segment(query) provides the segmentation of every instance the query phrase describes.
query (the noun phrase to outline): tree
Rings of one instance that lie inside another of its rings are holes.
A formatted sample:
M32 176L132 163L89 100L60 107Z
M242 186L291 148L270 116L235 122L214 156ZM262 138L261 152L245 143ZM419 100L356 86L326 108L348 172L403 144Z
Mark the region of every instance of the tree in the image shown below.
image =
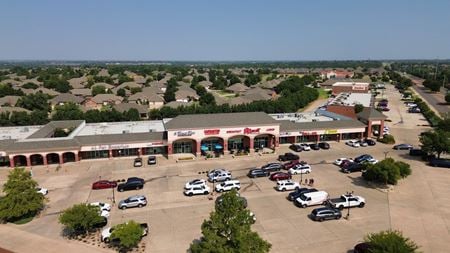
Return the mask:
M29 116L27 112L21 112L15 111L11 113L10 120L13 125L20 126L30 125L31 124Z
M29 116L30 120L29 120L31 125L43 125L48 123L48 113L47 111L37 110L33 110Z
M450 103L450 93L447 93L445 97L445 101L448 103Z
M55 87L55 90L61 93L65 93L69 92L72 88L72 86L70 86L70 84L66 81L61 81L63 82L58 82Z
M121 88L118 90L117 91L117 95L123 97L127 96L126 95L126 93L125 89Z
M202 105L215 105L215 100L214 96L210 93L206 93L202 95L199 100L201 106Z
M59 217L59 223L63 224L69 231L71 233L79 234L88 232L89 231L96 227L96 225L103 222L104 218L99 214L100 210L98 206L93 206L82 203L83 204L77 204L63 211L63 212Z
M257 75L253 74L249 74L246 79L245 81L245 85L250 86L254 85L261 81L261 78Z
M390 230L386 231L382 231L378 233L372 233L367 235L364 239L365 242L371 246L369 252L374 253L413 253L418 252L418 245L414 242L408 238L403 236L403 234L399 231L395 231Z
M140 118L140 114L138 110L134 108L132 108L127 111L123 112L124 118L125 120L132 121L138 121L142 118Z
M44 207L43 199L44 201L44 196L36 191L36 187L38 186L37 182L32 179L30 172L26 171L25 168L15 168L9 173L7 182L3 185L3 191L6 195L0 199L0 220L7 221L16 221L20 219L34 216Z
M405 163L400 161L396 161L391 158L387 158L375 164L366 164L366 170L362 174L363 178L368 181L371 181L384 184L393 184L393 185L397 184L398 180L402 178L405 178L411 174L410 164Z
M142 227L136 222L132 220L126 223L120 224L115 226L113 231L111 235L111 239L114 240L118 240L119 242L119 246L124 249L130 249L137 246L141 239L144 231Z
M22 88L27 89L37 89L39 86L37 84L30 82L28 82L24 84L23 83Z
M56 106L54 114L52 116L52 120L79 120L84 119L84 114L79 107L79 106L73 103L67 103L65 104Z
M48 111L50 110L50 106L48 102L49 96L40 92L37 92L37 93L24 96L19 99L16 106L21 107L27 109L31 111L36 110Z
M357 114L363 111L364 107L362 104L357 103L356 105L355 103L354 110L356 114Z
M419 141L420 139L422 150L425 152L429 154L435 154L440 158L441 153L446 153L450 152L450 132L445 131L437 129L437 130L426 132L420 136Z
M101 85L97 85L93 87L92 88L91 93L92 91L92 96L95 96L99 94L106 94L108 93L106 88L104 87L106 86Z
M423 82L423 85L432 91L435 92L439 91L441 87L441 83L437 80L433 80L427 79Z
M259 237L258 233L251 231L250 227L253 221L249 210L245 209L243 201L237 195L237 193L234 189L233 191L223 194L221 202L210 215L210 219L204 221L201 228L203 236L200 240L191 244L190 249L191 253L216 252L248 252L257 253L270 252L271 244Z

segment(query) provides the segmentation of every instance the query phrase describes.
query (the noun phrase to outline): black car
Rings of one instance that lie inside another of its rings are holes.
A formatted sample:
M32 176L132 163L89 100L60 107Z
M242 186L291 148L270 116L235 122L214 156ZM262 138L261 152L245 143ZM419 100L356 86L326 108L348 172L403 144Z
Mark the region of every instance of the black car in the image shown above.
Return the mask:
M142 183L143 185L145 182L146 181L142 178L136 177L129 177L127 180L127 182L132 182L137 181Z
M320 207L322 208L317 208L312 211L310 216L311 218L312 219L316 221L322 221L332 219L339 219L343 216L342 215L340 210L328 207Z
M362 163L372 159L374 158L370 155L366 154L363 155L361 155L355 158L354 161L357 163Z
M400 144L393 146L393 149L398 150L408 150L413 149L413 146L410 144Z
M376 145L376 141L375 141L371 139L365 139L364 142L366 142L369 146L373 146Z
M421 112L420 108L416 107L412 107L408 109L408 112L411 113L420 113Z
M365 242L361 243L360 243L356 245L355 246L353 252L356 253L369 253L372 247L371 246L371 245Z
M128 181L124 183L118 185L117 190L120 192L131 190L138 190L143 188L144 186L143 182L139 181Z
M434 167L441 167L450 168L450 160L446 159L443 159L433 158L431 159L430 160L430 165Z
M409 155L414 156L424 156L426 155L426 151L425 153L422 149L410 149L409 151Z
M299 156L295 154L291 153L286 153L283 155L279 155L278 160L281 161L286 161L299 160Z
M313 188L297 188L296 190L290 193L289 194L287 198L289 201L293 201L299 197L300 197L301 194L306 193L319 191L317 189Z
M363 164L354 162L352 163L350 163L345 166L341 168L341 171L345 173L360 172L362 171L364 167Z
M262 177L266 177L270 175L270 172L266 170L262 169L252 169L248 172L247 176L251 178Z
M156 165L156 157L154 156L149 156L147 162L148 165Z
M330 144L326 142L321 142L320 144L319 142L319 147L322 149L326 149L324 150L330 149Z
M297 144L291 144L289 147L290 149L296 152L301 152L303 150L301 146Z
M320 148L319 144L315 143L311 143L313 144L310 144L310 148L313 150L320 150Z
M264 170L266 171L271 172L279 171L284 168L284 165L280 163L269 163L265 165L260 168Z

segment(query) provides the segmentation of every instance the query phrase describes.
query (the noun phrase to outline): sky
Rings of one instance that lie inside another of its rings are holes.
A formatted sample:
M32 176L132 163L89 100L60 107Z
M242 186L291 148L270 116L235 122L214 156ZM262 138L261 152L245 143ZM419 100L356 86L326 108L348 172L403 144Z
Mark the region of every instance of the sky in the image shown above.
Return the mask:
M111 60L220 61L334 60L401 59L450 59L450 0L376 0L316 0L312 1L302 0L163 0L159 1L126 0L0 0L0 60Z

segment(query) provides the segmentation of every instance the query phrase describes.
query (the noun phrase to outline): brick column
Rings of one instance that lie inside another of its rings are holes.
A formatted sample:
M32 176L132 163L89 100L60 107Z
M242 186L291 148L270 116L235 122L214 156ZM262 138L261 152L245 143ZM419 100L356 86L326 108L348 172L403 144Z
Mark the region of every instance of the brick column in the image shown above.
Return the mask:
M42 155L43 159L43 165L47 165L48 164L47 157L46 155Z
M316 142L320 142L320 135L317 135L316 140Z
M111 148L109 151L109 157L110 159L113 158L113 152Z
M79 152L74 152L75 159L75 163L76 162L80 161L79 154Z
M196 140L196 145L195 154L198 156L202 155L201 154L201 141Z
M14 156L9 156L10 166L12 168L16 167L15 166L14 160Z
M379 137L383 137L382 134L383 136L384 126L384 120L381 120L381 122L379 132Z
M275 140L274 138L275 142L275 147L279 147L279 139L280 137L279 136L275 136Z
M229 154L228 145L228 139L225 139L224 137L223 142L223 153L225 154Z
M172 147L173 147L172 143L167 143L167 153L168 155L172 155L173 154L173 150Z
M59 163L60 165L64 163L63 156L63 154L58 154L59 156Z
M31 166L31 160L29 155L27 155L26 158L26 166L29 166L27 167Z
M366 135L369 139L372 135L372 123L369 119L367 127L367 131ZM382 131L381 128L380 130Z

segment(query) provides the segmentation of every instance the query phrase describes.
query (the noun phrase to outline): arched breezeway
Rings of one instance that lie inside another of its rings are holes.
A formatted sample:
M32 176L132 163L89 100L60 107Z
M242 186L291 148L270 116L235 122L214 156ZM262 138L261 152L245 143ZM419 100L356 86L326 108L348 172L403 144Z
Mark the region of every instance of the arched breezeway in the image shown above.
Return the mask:
M172 145L173 154L188 153L196 154L197 152L197 141L193 139L181 139L173 142Z
M40 154L34 154L30 156L30 158L31 166L42 165L44 165L44 157Z
M58 164L60 163L60 159L59 154L55 153L50 153L46 155L48 165L49 164Z
M65 154L64 152L62 156L63 158L63 163L71 162L75 162L76 160L76 158L75 153L71 152L65 152Z
M223 154L224 150L224 139L220 137L210 137L203 139L201 142L200 148L202 155L206 155L209 154L214 155L218 155Z
M16 167L23 166L27 166L27 157L24 155L16 155L16 157L15 155L13 159L14 163L15 168Z
M274 135L270 134L261 134L256 136L255 137L253 141L254 141L254 146L255 150L266 148L274 149L275 148L276 140Z
M233 152L233 153L241 151L244 151L249 152L251 145L251 138L245 135L238 135L236 136L235 136L228 138L228 150Z

